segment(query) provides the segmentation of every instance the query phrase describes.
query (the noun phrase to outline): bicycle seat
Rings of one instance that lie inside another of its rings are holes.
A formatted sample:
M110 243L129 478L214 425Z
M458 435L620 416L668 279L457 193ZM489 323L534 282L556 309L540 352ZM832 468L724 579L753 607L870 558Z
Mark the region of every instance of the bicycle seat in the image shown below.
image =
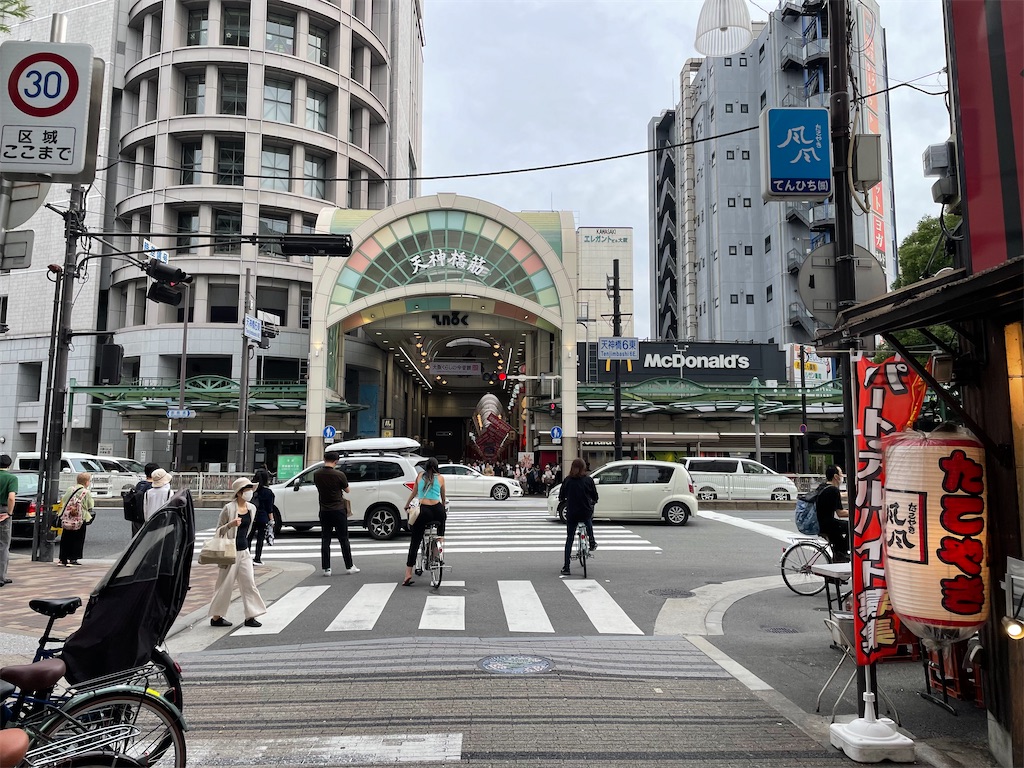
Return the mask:
M59 659L48 659L30 664L9 666L0 669L0 678L26 691L37 691L52 687L64 675L66 670L65 663Z
M40 599L30 600L29 607L34 611L45 616L58 619L74 613L82 605L82 601L80 597L68 597L66 598Z

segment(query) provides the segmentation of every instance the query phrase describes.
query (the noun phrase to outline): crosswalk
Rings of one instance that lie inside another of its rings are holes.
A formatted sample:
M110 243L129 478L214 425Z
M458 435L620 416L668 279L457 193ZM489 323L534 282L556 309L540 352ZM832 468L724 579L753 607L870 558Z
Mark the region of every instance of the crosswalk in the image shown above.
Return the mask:
M494 620L494 594L488 585L474 585L474 590L465 590L465 581L449 580L437 591L403 591L400 598L395 596L399 586L396 582L361 584L323 631L327 633L372 632L386 615L389 627L416 620L415 630L420 631L466 632L467 617L479 622L487 634L499 633L499 628ZM597 580L575 578L546 584L543 600L533 582L528 580L501 580L497 582L497 596L504 618L504 628L511 634L542 635L556 633L552 615L566 623L562 631L577 631L578 625L565 618L567 614L581 611L598 634L621 635L641 635L646 634ZM279 635L295 624L302 623L300 631L309 633L321 612L309 610L331 590L329 585L296 586L269 606L266 614L260 617L261 627L237 627L231 636ZM302 618L309 611L309 620Z
M449 554L474 553L562 552L565 539L565 526L551 520L546 510L480 511L473 509L453 509L448 518L444 548ZM320 542L317 536L296 537L287 531L277 538L273 546L263 547L262 561L285 560L309 560L320 562ZM660 548L624 526L615 524L599 524L596 531L602 552L661 552ZM408 535L401 535L390 541L374 541L356 526L357 533L350 538L353 557L391 556L405 554L409 545ZM196 553L205 541L214 535L215 528L196 533ZM336 541L331 545L334 558L340 557L340 549Z

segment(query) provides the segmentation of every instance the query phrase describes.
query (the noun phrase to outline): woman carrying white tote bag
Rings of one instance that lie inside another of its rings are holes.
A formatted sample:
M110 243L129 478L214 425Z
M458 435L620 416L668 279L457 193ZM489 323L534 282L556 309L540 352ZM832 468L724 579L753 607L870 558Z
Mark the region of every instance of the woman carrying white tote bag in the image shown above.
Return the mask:
M245 618L244 625L250 627L262 627L262 623L255 618L266 613L266 606L256 586L252 558L248 549L248 536L257 509L250 502L255 486L248 478L241 477L232 482L234 497L223 508L218 521L216 536L224 536L234 533L237 553L233 564L220 567L214 595L209 611L212 626L225 627L233 625L224 616L230 605L232 592L236 581L242 598Z

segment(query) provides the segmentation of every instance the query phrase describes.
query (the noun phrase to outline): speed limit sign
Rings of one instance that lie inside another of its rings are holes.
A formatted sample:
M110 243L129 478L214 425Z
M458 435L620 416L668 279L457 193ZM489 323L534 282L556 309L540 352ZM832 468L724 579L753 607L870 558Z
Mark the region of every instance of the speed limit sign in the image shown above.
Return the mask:
M46 42L6 41L0 45L0 173L16 173L69 175L81 172L86 166L88 129L93 70L93 49L90 45Z

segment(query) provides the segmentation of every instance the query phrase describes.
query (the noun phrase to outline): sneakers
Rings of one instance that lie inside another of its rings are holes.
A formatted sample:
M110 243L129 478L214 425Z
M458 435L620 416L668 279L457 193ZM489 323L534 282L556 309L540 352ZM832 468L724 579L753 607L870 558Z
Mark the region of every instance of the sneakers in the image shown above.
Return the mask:
M322 571L324 577L330 577L332 574L332 570L329 568L323 569L323 573Z
M262 626L262 623L255 618L249 618L244 621L244 626L249 627L257 628Z
M354 565L345 571L349 574L355 574L360 572L360 570L357 566Z
M598 545L596 542L592 541L589 545L589 552L592 553L596 551L598 547Z
M570 575L570 571L569 567L563 567L560 572L560 575Z
M263 565L263 562L260 560L253 560L253 564L256 565Z
M218 627L227 627L232 626L232 622L229 621L222 617L216 618L211 618L210 622L211 626Z

